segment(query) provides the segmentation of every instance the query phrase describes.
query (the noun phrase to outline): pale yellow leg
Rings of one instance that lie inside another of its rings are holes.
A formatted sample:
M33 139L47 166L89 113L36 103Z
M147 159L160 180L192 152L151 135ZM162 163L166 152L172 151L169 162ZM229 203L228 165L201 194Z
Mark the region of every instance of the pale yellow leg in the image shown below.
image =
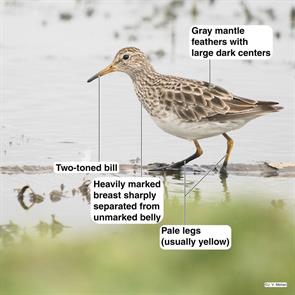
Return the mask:
M193 160L199 157L203 154L203 151L197 140L193 140L194 143L196 148L196 152L192 155L184 160L177 162L169 166L169 167L174 168L179 168Z
M227 142L227 145L226 156L222 166L222 170L226 170L226 169L228 162L229 159L233 148L234 142L226 133L221 134L226 138Z
M203 151L200 145L197 140L192 141L194 142L196 149L196 158L200 157L203 153Z

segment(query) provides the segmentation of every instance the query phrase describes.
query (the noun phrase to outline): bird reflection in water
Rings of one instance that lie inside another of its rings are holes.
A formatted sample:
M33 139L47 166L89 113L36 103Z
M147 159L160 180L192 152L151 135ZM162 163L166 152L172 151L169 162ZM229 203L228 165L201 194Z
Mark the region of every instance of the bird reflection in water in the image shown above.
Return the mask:
M208 173L208 171L197 171L193 169L189 166L185 172L183 169L178 169L174 171L170 170L164 171L156 171L150 170L148 175L154 176L158 176L162 177L163 181L164 189L164 197L169 198L177 196L183 196L184 192L189 193L186 197L195 201L200 201L202 198L202 191L199 187L199 184L204 181L206 181L207 172L208 175L217 174L217 170L213 170ZM220 182L222 186L222 192L224 196L224 202L227 202L231 200L231 196L227 181L228 175L223 174L219 174ZM184 188L184 173L186 173L186 177L185 190ZM196 184L199 182L198 186Z
M37 226L34 226L41 237L44 237L50 234L51 234L51 237L54 238L59 234L66 228L70 228L70 226L66 226L56 219L55 215L52 214L51 216L52 220L50 224L42 221L41 220Z

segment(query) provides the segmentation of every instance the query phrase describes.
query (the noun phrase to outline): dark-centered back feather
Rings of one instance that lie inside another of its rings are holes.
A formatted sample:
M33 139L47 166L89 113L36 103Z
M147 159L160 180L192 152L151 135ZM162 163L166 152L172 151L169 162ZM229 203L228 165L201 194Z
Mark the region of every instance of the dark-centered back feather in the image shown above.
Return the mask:
M268 112L274 112L282 109L277 102L264 101L260 101L239 97L234 95L223 88L206 82L174 77L172 76L167 76L171 80L177 80L173 87L168 84L164 83L160 101L166 105L166 110L174 112L178 117L187 122L191 122L205 120L219 120L231 118L252 117L254 118Z

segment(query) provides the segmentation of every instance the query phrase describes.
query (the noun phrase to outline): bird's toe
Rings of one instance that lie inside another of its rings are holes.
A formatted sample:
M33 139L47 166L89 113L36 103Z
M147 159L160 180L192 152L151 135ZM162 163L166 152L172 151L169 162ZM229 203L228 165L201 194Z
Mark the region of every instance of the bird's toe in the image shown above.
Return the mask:
M221 177L225 178L229 175L228 174L226 166L222 166L219 172Z

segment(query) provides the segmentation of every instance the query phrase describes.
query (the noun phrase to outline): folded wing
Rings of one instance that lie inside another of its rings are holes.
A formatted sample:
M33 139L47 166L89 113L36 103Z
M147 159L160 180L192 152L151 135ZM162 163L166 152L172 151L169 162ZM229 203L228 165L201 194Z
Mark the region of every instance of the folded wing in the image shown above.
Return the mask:
M165 102L166 108L174 113L185 122L191 122L205 120L227 120L232 118L245 117L252 117L254 118L268 112L275 112L283 107L277 106L278 102L260 101L239 97L218 86L213 85L206 82L202 82L191 80L187 80L190 82L182 82L172 89L165 89L162 93L161 98L162 102Z

